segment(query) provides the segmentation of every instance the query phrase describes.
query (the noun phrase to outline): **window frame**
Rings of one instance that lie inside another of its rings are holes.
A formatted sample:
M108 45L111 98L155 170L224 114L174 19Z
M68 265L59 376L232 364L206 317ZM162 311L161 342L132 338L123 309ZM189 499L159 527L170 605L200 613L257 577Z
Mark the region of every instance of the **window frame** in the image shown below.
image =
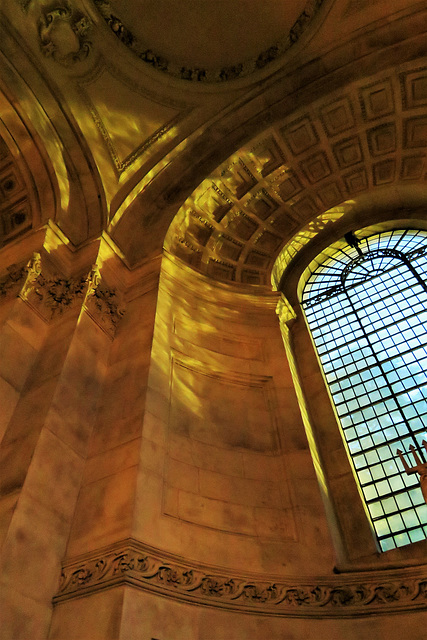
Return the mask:
M424 501L416 478L406 476L399 457L392 447L402 448L401 441L405 438L417 447L420 457L424 455L417 437L419 426L414 433L400 392L396 393L388 372L388 364L394 364L400 355L386 350L383 340L375 339L378 329L366 319L365 309L375 309L390 297L398 294L395 279L403 279L402 271L407 271L415 282L411 287L420 286L423 299L427 292L426 283L410 258L425 260L426 244L418 245L417 238L427 239L426 231L405 229L378 233L360 240L353 235L346 239L348 246L337 249L326 262L321 262L306 281L301 302L316 351L350 461L380 546L383 552L395 546L403 546L416 542L411 537L419 535L419 529L425 540L425 523L419 520L418 506L411 504L405 508L398 502L401 494L409 496L412 487L417 489L417 497L424 509ZM381 425L381 420L373 415L371 421L376 431L368 430L364 439L354 424L355 417L360 414L363 426L368 414L375 414L376 401L372 394L379 397L380 404L392 404L400 418L401 428L393 435L402 440L390 444L384 435L387 427ZM360 371L351 363L346 366L342 359L345 352L358 354L361 340L370 356ZM368 269L376 264L383 268L386 280L381 278L381 286L386 281L391 288L380 297L372 282L373 276L365 267L366 262ZM376 391L364 390L364 402L353 400L353 382L363 376L370 387L375 386ZM348 347L348 340L342 340L352 334L354 324L358 326L359 339L354 342L354 349ZM397 323L392 314L386 312L385 332L391 330ZM330 314L338 304L339 308L337 319L333 316L333 322L327 322L324 314ZM369 461L368 457L377 458L382 450L388 460ZM411 527L406 520L410 514L418 522ZM334 335L332 327L339 321L339 336ZM398 515L401 530L397 531L393 526ZM393 478L387 472L383 464L394 469ZM409 249L405 251L397 249L409 243ZM317 326L327 326L326 335ZM334 355L331 361L327 354ZM370 441L369 447L363 440ZM378 377L372 377L375 370ZM357 410L351 407L357 403ZM415 243L416 249L410 248Z
M332 226L320 231L287 262L276 288L281 293L285 308L293 310L281 320L282 333L288 357L294 361L298 386L304 403L300 410L307 415L308 425L306 429L308 441L314 444L316 451L312 453L315 465L320 465L322 477L318 476L319 484L326 483L322 493L330 530L337 556L336 572L368 569L380 566L387 568L404 566L408 563L424 563L427 552L427 539L384 552L380 551L359 485L355 480L353 470L347 454L331 399L299 301L304 285L312 270L313 263L322 253L328 256L328 248L346 234L355 229L354 215L349 215ZM376 221L372 210L359 211L359 224L356 228L361 236L372 235L382 230L396 228L417 228L427 230L424 207L420 218L420 207L413 210L408 208L405 212L407 217L403 218L402 211L396 211L394 220L390 210L378 212Z

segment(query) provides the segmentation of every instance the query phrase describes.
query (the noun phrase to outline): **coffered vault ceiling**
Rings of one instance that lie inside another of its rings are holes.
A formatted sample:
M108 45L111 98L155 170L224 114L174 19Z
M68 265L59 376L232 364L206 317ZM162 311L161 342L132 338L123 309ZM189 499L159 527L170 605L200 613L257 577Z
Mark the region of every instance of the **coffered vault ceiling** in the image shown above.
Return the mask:
M12 240L29 229L32 224L32 217L31 208L26 187L21 173L14 159L3 138L0 137L0 247L6 243Z
M398 184L412 185L415 193L418 184L426 180L427 115L427 68L418 61L394 71L388 71L352 84L296 112L241 148L199 185L179 210L166 237L165 248L195 269L217 280L264 286L269 283L271 268L281 248L299 229L323 212L362 195L387 190Z

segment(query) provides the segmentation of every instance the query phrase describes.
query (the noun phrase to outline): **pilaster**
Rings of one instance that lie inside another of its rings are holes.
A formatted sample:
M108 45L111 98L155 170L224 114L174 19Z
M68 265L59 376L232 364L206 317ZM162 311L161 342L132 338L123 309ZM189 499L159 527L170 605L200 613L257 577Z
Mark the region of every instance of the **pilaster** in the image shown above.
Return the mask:
M28 637L43 640L47 637L52 608L51 601L57 589L61 566L79 491L91 433L96 420L97 411L115 331L124 313L124 306L119 292L104 274L105 258L96 243L82 249L82 253L69 256L72 251L54 229L49 228L42 251L35 254L27 267L27 276L16 302L23 329L38 342L33 348L31 363L28 357L17 363L11 353L9 359L23 378L19 398L6 430L0 450L2 468L0 502L3 509L3 541L1 562L2 630L6 637ZM32 614L26 618L24 611Z

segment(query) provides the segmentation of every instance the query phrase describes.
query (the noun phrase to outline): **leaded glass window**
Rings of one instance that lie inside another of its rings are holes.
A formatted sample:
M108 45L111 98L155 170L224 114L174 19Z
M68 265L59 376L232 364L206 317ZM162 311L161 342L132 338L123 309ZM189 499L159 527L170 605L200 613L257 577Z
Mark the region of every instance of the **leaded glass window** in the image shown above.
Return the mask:
M337 243L336 250L318 264L306 282L302 297L302 305L342 429L342 433L382 551L427 538L427 510L416 475L406 475L396 451L400 448L407 452L413 444L423 462L425 458L421 444L427 435L427 232L418 230L392 230L360 239L352 234L346 236L347 244Z

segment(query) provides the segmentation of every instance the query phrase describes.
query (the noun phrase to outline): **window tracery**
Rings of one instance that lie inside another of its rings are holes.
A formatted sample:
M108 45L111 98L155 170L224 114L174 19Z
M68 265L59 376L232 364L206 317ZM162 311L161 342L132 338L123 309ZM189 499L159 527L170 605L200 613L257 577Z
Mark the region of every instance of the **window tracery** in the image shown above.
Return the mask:
M383 551L408 544L427 537L427 509L416 476L404 474L396 449L413 446L424 461L422 442L427 436L427 232L418 230L391 230L360 239L352 234L346 235L347 245L338 244L326 259L316 265L305 285L301 302L341 427L342 433L376 536Z

